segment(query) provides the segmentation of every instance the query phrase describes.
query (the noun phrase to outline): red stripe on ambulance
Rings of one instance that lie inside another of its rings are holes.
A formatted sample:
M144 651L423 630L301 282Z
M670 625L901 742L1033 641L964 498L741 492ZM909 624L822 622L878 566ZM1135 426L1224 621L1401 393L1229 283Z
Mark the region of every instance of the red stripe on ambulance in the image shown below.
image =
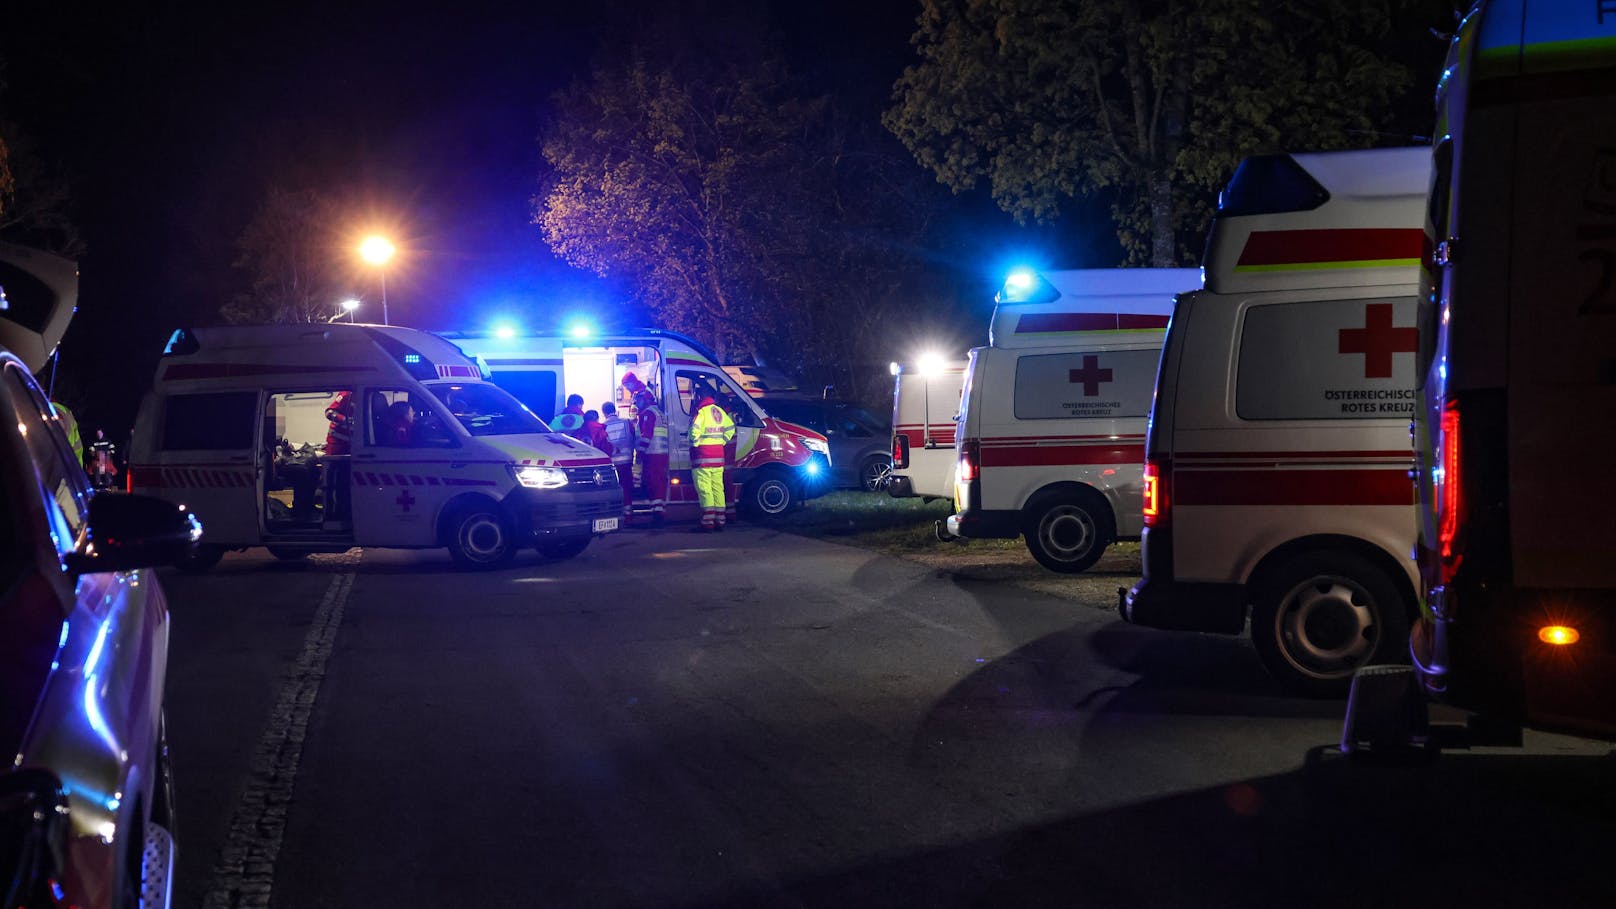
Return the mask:
M1355 228L1349 229L1277 230L1251 231L1235 267L1287 265L1315 263L1417 259L1422 255L1424 232L1422 228Z
M1166 329L1170 317L1164 315L1133 314L1123 313L1070 313L1029 313L1020 315L1016 324L1015 334L1032 333Z
M1217 506L1413 506L1415 491L1405 469L1303 469L1287 471L1257 470L1179 470L1175 466L1171 483L1176 507Z
M1015 467L1112 464L1142 464L1144 460L1144 445L1081 444L1077 445L991 445L984 439L980 451L981 467Z

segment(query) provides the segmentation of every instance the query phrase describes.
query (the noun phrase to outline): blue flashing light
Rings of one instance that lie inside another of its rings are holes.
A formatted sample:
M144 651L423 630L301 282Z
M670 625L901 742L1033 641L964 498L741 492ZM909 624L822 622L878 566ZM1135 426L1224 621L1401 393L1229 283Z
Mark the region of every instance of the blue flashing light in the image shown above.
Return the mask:
M1023 292L1031 290L1036 284L1036 274L1028 268L1020 268L1010 271L1004 284L1009 289Z
M810 477L817 476L819 472L819 464L814 461L810 461L805 466L805 471Z
M403 362L407 365L413 365L421 363L421 355L417 353L406 353L403 358Z
M504 340L513 339L517 334L515 326L509 323L501 323L494 326L493 333L495 337Z
M587 323L579 322L572 325L568 330L569 336L575 339L585 339L593 336L594 332L593 327Z

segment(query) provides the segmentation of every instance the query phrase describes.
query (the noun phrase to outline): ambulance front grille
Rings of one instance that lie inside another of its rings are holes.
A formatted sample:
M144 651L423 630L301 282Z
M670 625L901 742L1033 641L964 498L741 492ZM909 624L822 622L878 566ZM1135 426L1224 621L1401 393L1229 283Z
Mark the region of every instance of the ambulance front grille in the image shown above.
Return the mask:
M573 486L616 486L618 482L615 468L610 465L596 467L566 468L568 483Z

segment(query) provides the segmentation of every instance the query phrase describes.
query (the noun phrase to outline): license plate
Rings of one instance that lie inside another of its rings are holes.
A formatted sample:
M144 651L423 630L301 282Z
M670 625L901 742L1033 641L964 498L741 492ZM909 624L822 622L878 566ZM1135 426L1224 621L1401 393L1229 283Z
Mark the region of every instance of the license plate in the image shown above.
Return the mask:
M595 519L593 522L593 531L598 533L618 530L620 518L611 518Z

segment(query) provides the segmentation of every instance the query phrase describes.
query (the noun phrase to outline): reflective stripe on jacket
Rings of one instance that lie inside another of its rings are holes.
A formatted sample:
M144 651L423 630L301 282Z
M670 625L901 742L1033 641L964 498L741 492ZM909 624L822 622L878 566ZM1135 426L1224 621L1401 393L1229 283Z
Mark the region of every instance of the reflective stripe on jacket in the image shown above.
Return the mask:
M665 419L659 407L653 404L641 410L640 414L639 439L638 444L639 450L648 454L666 454L670 452L668 430Z
M606 435L612 446L612 458L614 463L623 464L631 463L636 444L637 435L633 421L618 416L614 416L607 419L604 423Z
M710 404L701 408L693 415L690 432L690 442L693 450L692 467L723 467L725 462L725 446L735 435L735 425L729 414L716 404Z

